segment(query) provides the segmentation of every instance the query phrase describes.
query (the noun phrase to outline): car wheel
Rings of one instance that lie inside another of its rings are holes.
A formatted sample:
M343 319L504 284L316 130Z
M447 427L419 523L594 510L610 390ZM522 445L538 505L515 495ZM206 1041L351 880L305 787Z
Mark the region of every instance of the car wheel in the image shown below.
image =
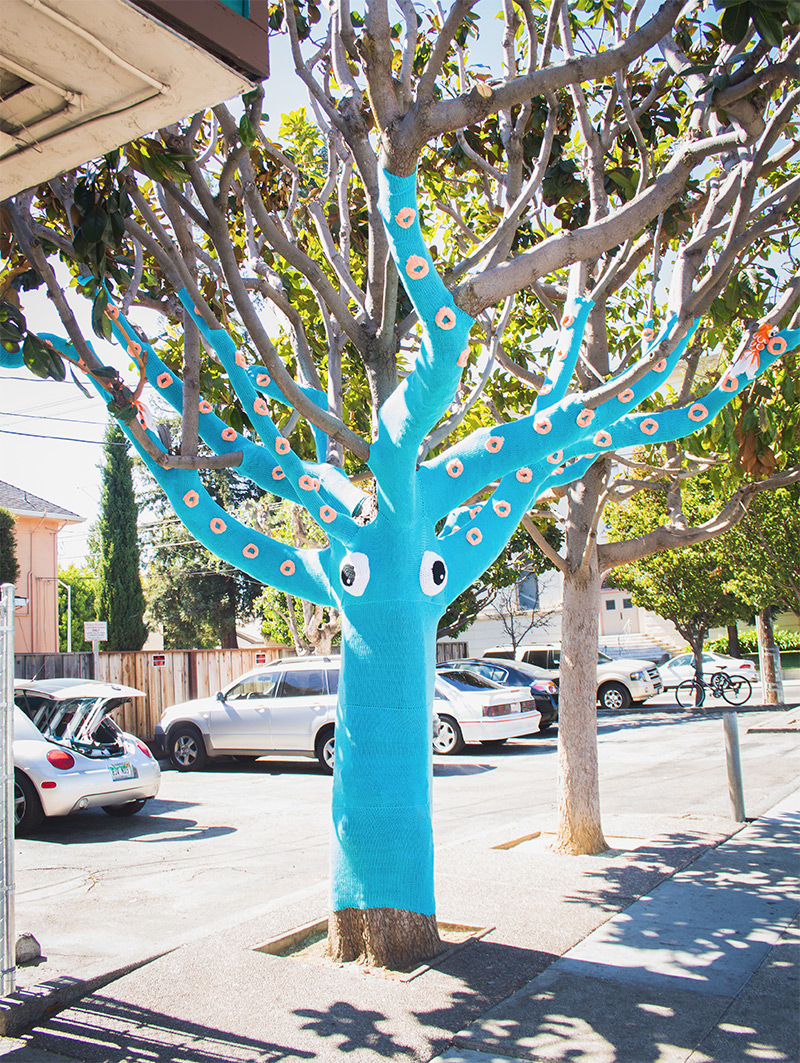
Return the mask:
M461 730L457 722L451 717L440 714L441 726L438 734L433 742L433 749L436 754L451 755L461 752L465 745Z
M15 833L21 836L35 832L43 824L45 817L39 797L33 784L28 777L15 768L14 804L15 822Z
M147 799L136 799L131 801L116 805L102 806L102 810L108 815L116 817L125 817L133 815L137 813L144 807Z
M620 683L611 682L603 685L599 690L598 699L602 708L612 710L620 710L628 708L631 703L630 691Z
M327 773L332 774L334 769L334 759L335 739L333 727L326 727L320 733L317 738L315 745L315 752L321 766Z
M182 771L200 770L207 764L208 758L202 737L198 729L190 725L179 725L169 732L167 744L167 749L169 760L177 770Z

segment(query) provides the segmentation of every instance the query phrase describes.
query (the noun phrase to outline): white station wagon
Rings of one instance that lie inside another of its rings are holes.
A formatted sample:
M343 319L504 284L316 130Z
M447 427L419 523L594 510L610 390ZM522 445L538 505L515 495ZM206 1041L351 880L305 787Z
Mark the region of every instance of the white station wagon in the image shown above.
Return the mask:
M212 758L222 756L253 757L263 756L316 758L327 772L333 771L335 714L340 668L340 657L308 657L276 661L248 672L213 697L192 700L169 708L155 727L155 745L179 771L200 770ZM527 689L502 688L479 677L471 677L469 689L460 689L438 675L435 681L434 711L440 719L433 740L434 753L449 754L459 753L467 742L501 743L508 738L535 733L541 717Z

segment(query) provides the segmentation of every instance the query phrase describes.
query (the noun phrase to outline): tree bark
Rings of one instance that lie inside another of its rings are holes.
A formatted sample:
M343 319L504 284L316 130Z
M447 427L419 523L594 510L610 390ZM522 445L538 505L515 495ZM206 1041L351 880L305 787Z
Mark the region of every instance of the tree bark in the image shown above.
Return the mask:
M597 652L602 574L599 568L593 528L605 466L601 461L587 473L585 479L568 490L569 506L567 522L567 556L574 560L564 575L559 705L558 762L558 821L556 850L571 854L596 854L608 848L601 826L597 745Z
M736 624L727 625L728 651L729 655L738 658L742 657L741 647L738 632L738 628Z
M348 908L332 913L329 918L328 949L332 958L340 962L362 961L369 965L402 969L436 956L442 949L435 916L429 916L414 912L388 908L360 909Z
M784 704L784 695L779 653L774 640L774 629L771 607L757 614L756 623L764 704L773 705Z

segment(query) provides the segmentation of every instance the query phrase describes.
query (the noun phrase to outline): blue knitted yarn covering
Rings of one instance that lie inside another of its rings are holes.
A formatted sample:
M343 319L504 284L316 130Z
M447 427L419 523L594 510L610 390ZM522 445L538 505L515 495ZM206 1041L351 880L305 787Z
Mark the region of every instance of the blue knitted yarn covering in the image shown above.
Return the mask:
M458 308L437 273L420 230L415 177L399 178L381 171L379 202L394 260L422 325L420 346L412 370L382 406L368 464L375 477L378 516L364 527L354 517L368 496L335 465L301 460L280 432L263 397L286 401L264 366L252 365L223 328L211 328L195 310L186 291L179 293L208 345L216 352L259 436L250 440L226 424L207 400L199 403L199 432L214 453L242 452L240 473L278 496L304 505L330 539L327 549L299 549L249 528L221 509L205 489L197 472L162 467L132 435L132 441L189 531L210 550L257 579L293 595L337 607L342 611L342 669L337 717L332 813L331 900L332 909L387 907L434 915L431 803L432 755L431 744L436 628L447 604L484 572L504 547L531 502L549 487L579 479L600 452L677 439L708 423L721 408L786 351L800 346L800 332L760 327L751 345L708 394L681 407L639 415L635 408L660 388L683 353L693 331L671 348L672 319L655 336L649 322L642 328L644 374L610 400L587 406L591 397L569 391L592 303L583 297L566 309L551 367L528 416L478 431L418 465L419 445L453 402L467 361L471 319ZM183 384L114 306L109 308L114 337L129 353L154 388L177 412L182 410ZM85 369L68 340L44 335L74 367ZM158 435L141 409L138 417L153 447L164 450ZM0 349L0 366L20 368L21 354ZM318 458L326 453L326 435L315 429ZM324 392L303 388L315 404L325 407ZM491 484L497 484L488 498L466 502ZM100 395L109 398L99 380L88 377Z

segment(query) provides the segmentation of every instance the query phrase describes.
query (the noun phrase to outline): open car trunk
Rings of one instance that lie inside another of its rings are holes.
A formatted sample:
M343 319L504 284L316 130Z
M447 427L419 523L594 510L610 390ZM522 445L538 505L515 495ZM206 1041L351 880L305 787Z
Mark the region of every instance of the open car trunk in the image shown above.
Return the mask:
M109 684L80 684L52 694L32 689L17 692L16 702L44 737L49 741L72 749L87 757L112 757L124 754L123 732L109 716L113 711L134 697L144 696L138 689Z

